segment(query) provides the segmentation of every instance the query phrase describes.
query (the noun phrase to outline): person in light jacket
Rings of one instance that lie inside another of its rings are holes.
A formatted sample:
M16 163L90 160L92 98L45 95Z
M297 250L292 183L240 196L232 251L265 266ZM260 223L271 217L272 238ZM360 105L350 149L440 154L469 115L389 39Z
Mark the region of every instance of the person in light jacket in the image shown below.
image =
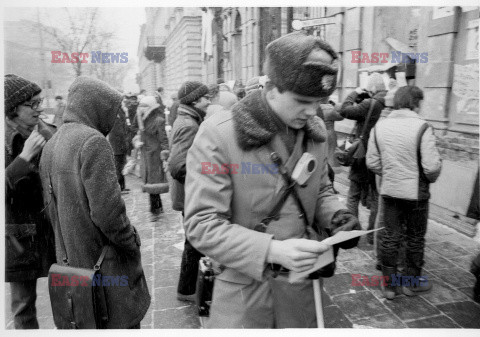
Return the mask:
M338 231L360 229L358 219L346 210L333 193L327 174L327 134L324 122L315 114L319 102L335 90L338 56L329 45L318 38L300 33L291 33L271 42L266 49L267 59L264 67L270 80L263 90L254 90L225 113L214 115L202 124L187 155L187 175L185 187L185 230L187 238L195 248L222 265L222 272L216 276L208 328L312 328L317 326L312 279L305 279L293 284L288 282L288 270L299 272L310 270L319 255L329 248L313 235L327 229L332 235ZM271 152L276 152L290 174L305 151L316 158L318 166L307 181L306 186L295 186L299 202L303 206L304 212L291 194L286 198L282 207L266 228L261 223L272 211L278 200L284 197L286 184L281 175L272 168ZM358 243L354 239L343 248L350 248Z
M432 128L419 114L424 96L422 90L415 86L406 86L398 89L394 97L394 110L373 128L370 135L366 161L368 168L382 177L380 194L383 202L381 221L386 226L380 246L383 275L391 277L383 292L386 299L394 299L396 287L391 283L392 275L396 273L397 257L402 238L402 223L406 224L406 271L404 275L416 277L420 282L411 286L403 286L403 293L410 296L428 292L431 288L431 282L422 276L422 268L424 264L424 256L425 236L427 228L429 201L430 196L429 185L437 180L441 170L441 159L436 146L436 140Z

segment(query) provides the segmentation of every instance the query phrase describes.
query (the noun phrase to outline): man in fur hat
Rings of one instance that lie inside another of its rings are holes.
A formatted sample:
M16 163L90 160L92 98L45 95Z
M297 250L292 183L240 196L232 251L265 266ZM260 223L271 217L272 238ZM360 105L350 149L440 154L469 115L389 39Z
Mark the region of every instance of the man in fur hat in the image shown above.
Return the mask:
M310 270L320 254L329 249L326 245L313 239L322 231L332 235L339 231L359 229L358 219L345 209L333 192L328 177L326 131L324 122L315 115L319 102L335 90L337 73L337 55L329 45L318 38L300 33L291 33L272 42L266 48L267 57L264 69L270 80L263 90L254 90L241 101L234 105L231 112L216 114L202 124L188 153L185 198L185 229L187 238L194 247L220 264L222 272L216 277L208 328L312 328L317 326L312 282L309 278L291 285L288 281L289 270L299 272ZM304 185L294 187L294 192L286 195L287 185L279 172L257 169L275 165L271 156L273 151L280 157L284 168L290 175L303 153L307 152L316 158L318 166ZM274 217L270 215L281 198L285 201ZM341 248L352 248L359 240L350 240Z

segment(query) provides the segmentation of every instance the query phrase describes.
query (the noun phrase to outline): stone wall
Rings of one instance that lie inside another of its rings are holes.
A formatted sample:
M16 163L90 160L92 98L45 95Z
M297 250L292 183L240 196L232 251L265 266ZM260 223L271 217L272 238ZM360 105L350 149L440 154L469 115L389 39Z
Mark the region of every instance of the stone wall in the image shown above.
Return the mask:
M165 80L165 91L167 95L177 92L183 82L188 81L202 81L201 35L201 17L189 17L183 16L167 38L165 43L166 47Z

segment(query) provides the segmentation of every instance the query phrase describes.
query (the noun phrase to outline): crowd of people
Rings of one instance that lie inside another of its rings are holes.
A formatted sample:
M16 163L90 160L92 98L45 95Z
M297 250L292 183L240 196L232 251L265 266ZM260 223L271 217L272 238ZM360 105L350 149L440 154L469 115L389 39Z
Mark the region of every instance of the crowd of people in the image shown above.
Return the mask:
M142 268L140 249L141 239L129 220L122 194L129 192L124 175L139 173L149 198L150 212L156 216L163 214L162 196L169 190L173 209L181 212L186 235L176 297L183 301L196 301L199 261L204 255L210 258L216 269L215 284L207 328L305 328L318 326L312 284L316 278L333 276L333 270L326 267L295 283L289 283L288 273L310 271L320 255L332 248L320 241L341 231L359 230L358 210L360 203L371 208L366 229L385 228L368 236L368 242L377 246L377 267L388 279L382 290L385 298L392 300L400 293L412 296L430 291L432 282L420 282L399 287L392 284L392 275L407 275L421 279L428 216L429 184L435 182L441 171L441 159L435 144L434 130L419 114L422 108L423 91L414 85L396 88L393 99L393 112L382 118L387 91L381 74L371 73L367 86L353 91L339 104L329 100L336 87L338 55L326 41L303 33L291 33L272 42L266 47L265 75L250 79L242 90L235 92L221 79L211 84L194 81L185 81L166 107L164 89L160 87L152 94L121 93L102 81L82 76L76 78L69 89L66 105L60 95L53 126L43 121L41 87L17 75L5 75L6 282L10 282L12 297L11 308L16 329L38 329L35 304L37 279L46 276L51 265L56 262L82 268L92 268L107 244L115 250L112 274L128 275L129 287L106 287L105 296L109 315L105 328L138 328L150 304L150 295ZM333 186L338 161L335 156L337 141L334 123L345 118L356 121L355 138L359 138L367 151L350 166L347 206L341 203ZM264 173L237 172L232 168L245 163L278 168ZM359 241L355 238L334 246L334 252L355 247ZM205 174L203 163L231 170ZM480 286L477 280L475 299L480 300ZM478 260L472 271L480 279ZM302 180L295 171L307 172ZM316 164L302 166L305 160Z

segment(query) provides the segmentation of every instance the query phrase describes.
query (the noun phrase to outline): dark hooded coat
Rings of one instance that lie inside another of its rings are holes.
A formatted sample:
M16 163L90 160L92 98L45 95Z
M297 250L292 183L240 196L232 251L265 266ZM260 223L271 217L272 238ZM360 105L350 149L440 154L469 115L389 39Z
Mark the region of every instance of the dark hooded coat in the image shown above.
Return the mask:
M6 225L5 229L6 235L6 256L5 260L6 268L6 282L19 282L31 280L47 276L50 265L55 262L55 246L53 232L44 212L42 212L43 207L42 188L38 168L40 154L28 162L18 156L22 151L28 135L20 130L16 124L6 119L5 128L5 177ZM39 127L54 133L54 128L40 121Z
M101 270L102 274L111 276L128 275L128 286L117 286L105 287L109 318L107 328L127 328L137 324L142 320L150 304L150 297L141 263L140 248L140 240L134 227L130 224L115 172L113 152L105 136L110 132L115 122L118 111L121 107L122 95L101 81L85 77L78 77L70 87L67 107L64 116L64 124L44 148L40 164L40 173L44 189L44 198L47 202L53 197L49 192L49 184L51 180L51 190L56 199L56 208L51 201L47 210L55 229L57 261L62 261L64 256L60 244L58 226L60 226L70 267L93 268L105 245L113 246L116 260L104 260ZM58 214L58 224L54 212Z

